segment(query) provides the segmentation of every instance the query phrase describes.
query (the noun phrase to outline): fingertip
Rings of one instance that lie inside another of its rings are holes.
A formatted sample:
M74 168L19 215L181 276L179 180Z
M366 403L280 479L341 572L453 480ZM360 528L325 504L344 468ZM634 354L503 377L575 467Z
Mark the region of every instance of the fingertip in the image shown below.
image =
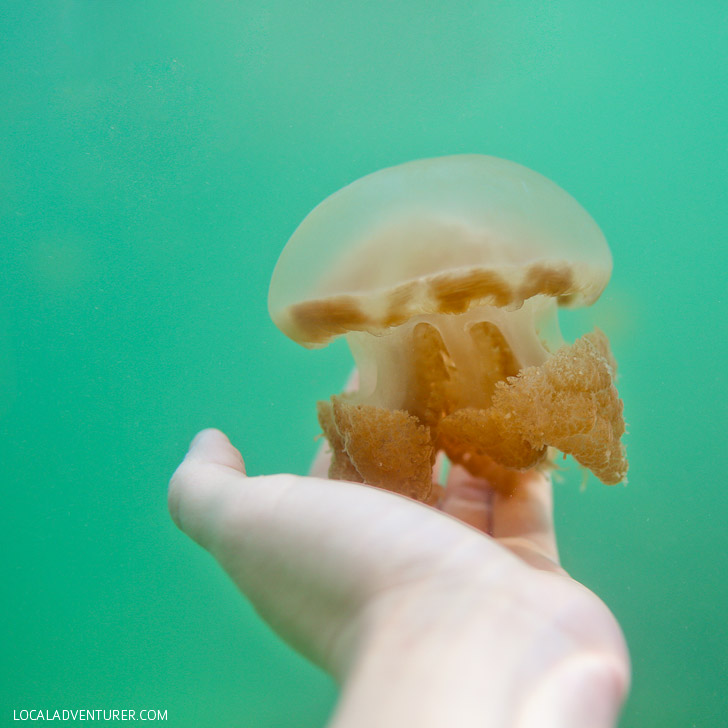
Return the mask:
M192 440L186 459L194 459L231 468L242 474L246 473L244 460L241 454L231 443L227 436L220 430L213 428L207 428L199 432Z
M201 454L206 451L211 447L223 443L230 444L226 435L218 429L214 428L205 428L198 432L193 438L188 449L190 454Z
M213 428L200 431L193 439L187 454L172 476L168 491L168 508L175 525L205 547L214 532L215 515L237 489L246 473L242 457L223 432Z

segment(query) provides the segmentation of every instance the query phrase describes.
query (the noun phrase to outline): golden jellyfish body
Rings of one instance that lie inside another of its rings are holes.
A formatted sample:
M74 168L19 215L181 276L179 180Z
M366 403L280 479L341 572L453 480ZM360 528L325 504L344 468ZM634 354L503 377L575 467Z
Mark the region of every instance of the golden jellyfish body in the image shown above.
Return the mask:
M607 484L625 480L627 464L621 439L624 429L621 401L614 386L615 364L605 335L597 330L569 345L561 338L557 308L593 304L609 281L613 261L606 241L595 221L568 193L540 174L507 160L481 155L458 155L411 162L369 174L328 197L304 219L283 250L272 277L268 308L275 324L293 340L309 348L323 346L337 336L346 336L359 372L359 389L318 404L319 421L333 451L330 476L376 485L426 501L432 498L432 466L439 450L477 476L485 475L494 464L520 470L545 465L550 447L569 454Z

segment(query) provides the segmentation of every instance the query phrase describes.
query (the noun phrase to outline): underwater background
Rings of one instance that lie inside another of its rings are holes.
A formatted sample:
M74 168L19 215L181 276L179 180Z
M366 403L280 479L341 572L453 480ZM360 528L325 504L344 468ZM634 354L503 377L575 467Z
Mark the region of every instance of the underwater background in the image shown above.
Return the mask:
M628 423L629 485L607 488L572 465L555 482L556 518L563 565L608 603L625 631L633 661L633 687L620 727L725 726L728 713L728 506L725 469L728 427L727 336L728 7L724 1L587 2L580 0L365 2L246 0L0 0L0 443L2 591L0 725L12 725L13 709L146 708L166 710L169 727L315 728L324 724L337 695L334 683L278 641L208 555L175 529L166 510L166 483L197 429L221 427L242 451L251 474L307 471L317 433L314 402L340 389L352 362L343 343L313 353L296 346L275 329L266 311L267 284L279 252L303 216L325 196L366 173L411 159L464 152L492 154L519 162L555 180L588 209L607 235L615 261L611 284L594 308L563 315L563 329L570 339L598 324L608 333L620 368L619 384Z

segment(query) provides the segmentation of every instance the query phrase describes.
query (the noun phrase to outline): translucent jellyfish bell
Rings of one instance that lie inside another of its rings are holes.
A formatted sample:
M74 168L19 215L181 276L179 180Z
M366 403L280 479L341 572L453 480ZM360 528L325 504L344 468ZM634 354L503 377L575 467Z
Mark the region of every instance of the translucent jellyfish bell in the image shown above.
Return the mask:
M610 278L612 260L605 238L590 215L559 186L527 168L505 160L479 155L460 155L412 162L370 174L328 197L306 217L283 250L271 280L268 310L281 331L306 347L322 346L338 335L346 335L360 372L360 391L319 404L319 419L335 453L331 476L367 482L428 499L431 486L431 464L438 449L477 475L492 461L521 470L544 461L547 444L571 453L606 482L619 482L627 470L619 438L624 430L620 402L612 383L614 363L604 334L595 333L566 348L558 328L557 305L589 305L598 298ZM531 401L528 418L520 411L518 423L503 417L521 400ZM591 382L575 382L595 367L607 376ZM552 411L557 381L571 385L558 394L560 412ZM597 410L609 400L607 418ZM586 385L591 401L580 395Z

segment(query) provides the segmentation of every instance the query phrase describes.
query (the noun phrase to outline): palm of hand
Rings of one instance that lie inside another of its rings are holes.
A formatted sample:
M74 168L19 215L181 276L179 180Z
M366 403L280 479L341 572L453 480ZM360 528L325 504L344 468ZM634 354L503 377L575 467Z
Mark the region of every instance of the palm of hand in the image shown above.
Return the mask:
M543 725L548 710L557 711L566 684L586 703L590 721L579 723L578 706L570 708L577 725L609 725L629 682L628 657L620 629L610 612L594 594L567 576L559 566L551 515L551 490L549 481L538 473L510 474L495 471L489 482L476 480L454 467L438 510L368 486L288 475L246 477L242 458L222 433L210 429L200 434L170 484L170 509L177 525L214 555L268 623L295 648L343 681L358 685L387 678L382 653L400 656L410 650L419 655L409 677L425 692L428 675L437 674L437 655L460 648L458 689L487 685L508 697L488 725ZM356 726L367 691L355 688L344 693L336 725ZM476 710L461 698L457 701L465 720ZM325 473L326 457L318 457L313 473ZM603 711L606 722L594 722L595 712ZM510 488L502 481L506 476L519 480ZM483 653L493 652L484 663Z

